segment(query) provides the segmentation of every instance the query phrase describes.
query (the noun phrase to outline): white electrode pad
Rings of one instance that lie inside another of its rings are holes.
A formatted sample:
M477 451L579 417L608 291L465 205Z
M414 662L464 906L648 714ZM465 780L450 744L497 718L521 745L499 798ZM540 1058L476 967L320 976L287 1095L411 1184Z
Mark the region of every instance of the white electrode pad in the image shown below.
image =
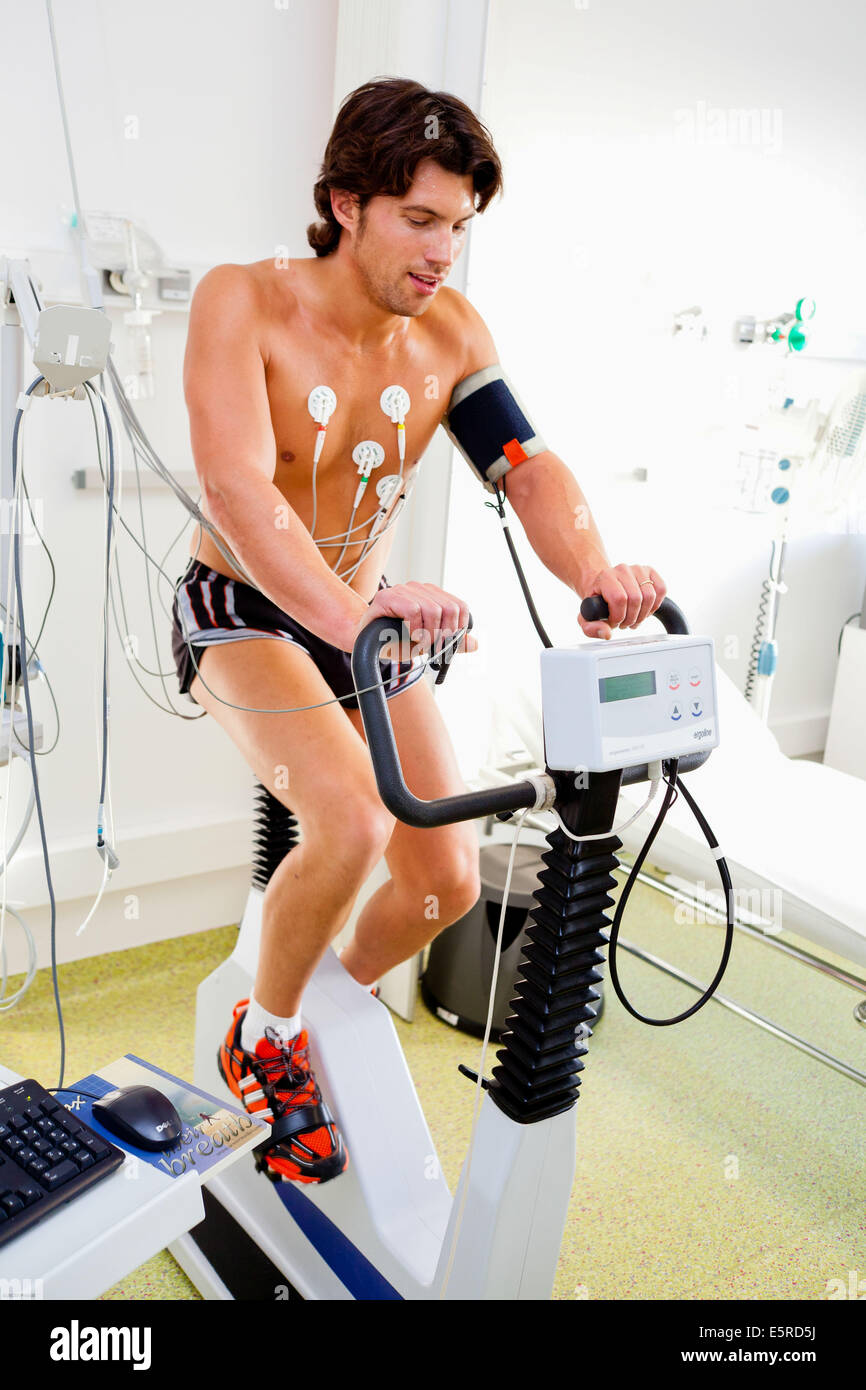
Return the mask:
M319 385L311 390L307 403L308 411L314 420L322 426L327 424L336 407L337 402L335 393L331 388L325 385Z
M385 454L384 448L376 441L367 440L359 443L353 448L352 457L357 467L358 473L369 477L370 473L384 462Z
M380 397L380 408L395 424L402 421L410 408L411 402L407 391L401 385L392 385L384 389Z
M689 634L590 641L571 648L549 648L541 652L542 707L546 762L551 769L597 772L620 769L716 747L719 740L713 639Z
M383 508L389 507L394 497L404 483L399 474L389 474L381 478L376 485L376 495Z

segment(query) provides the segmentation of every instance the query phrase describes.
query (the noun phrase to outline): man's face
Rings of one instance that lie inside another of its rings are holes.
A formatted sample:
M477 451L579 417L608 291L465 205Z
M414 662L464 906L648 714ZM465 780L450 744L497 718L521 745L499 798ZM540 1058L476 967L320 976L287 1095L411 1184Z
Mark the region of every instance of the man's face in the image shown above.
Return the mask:
M361 213L351 251L371 299L386 311L403 316L422 315L436 297L438 285L444 281L465 244L469 222L474 213L474 191L471 175L462 176L447 171L430 158L418 164L412 185L403 197L375 196Z

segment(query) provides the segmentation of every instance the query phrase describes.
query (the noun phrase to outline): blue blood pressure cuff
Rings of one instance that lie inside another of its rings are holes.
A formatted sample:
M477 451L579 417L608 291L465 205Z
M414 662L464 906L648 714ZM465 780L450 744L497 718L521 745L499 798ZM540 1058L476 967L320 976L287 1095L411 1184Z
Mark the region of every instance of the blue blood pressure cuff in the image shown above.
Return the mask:
M547 446L537 434L512 386L499 365L495 364L477 371L458 383L453 392L442 422L444 430L489 492L496 492L495 482L524 461L546 450Z

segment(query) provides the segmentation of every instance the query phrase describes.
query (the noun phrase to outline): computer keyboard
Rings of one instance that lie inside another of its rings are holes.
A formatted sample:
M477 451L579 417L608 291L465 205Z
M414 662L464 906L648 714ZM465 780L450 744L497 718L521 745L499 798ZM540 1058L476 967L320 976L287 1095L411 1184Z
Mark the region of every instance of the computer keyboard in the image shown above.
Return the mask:
M0 1247L120 1167L125 1154L80 1120L32 1078L0 1089Z

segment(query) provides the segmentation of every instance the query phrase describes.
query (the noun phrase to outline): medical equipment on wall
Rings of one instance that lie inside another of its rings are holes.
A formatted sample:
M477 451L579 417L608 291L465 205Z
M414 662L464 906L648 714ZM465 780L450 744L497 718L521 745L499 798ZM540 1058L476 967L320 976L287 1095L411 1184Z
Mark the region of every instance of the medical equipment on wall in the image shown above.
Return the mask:
M696 343L702 342L708 335L708 329L701 306L694 305L673 314L671 325L671 331L673 336Z
M765 320L757 320L754 316L743 315L736 320L734 332L735 341L742 346L759 343L784 346L788 352L800 352L807 345L808 337L805 325L815 316L816 306L814 299L803 297L797 300L793 312L785 312Z
M0 538L0 585L3 595L3 649L8 667L3 678L4 722L14 734L30 770L49 896L51 961L61 1043L60 1085L65 1061L65 1043L56 972L56 911L37 768L39 734L31 702L30 677L46 675L36 653L42 628L29 655L22 588L21 535L25 490L22 454L22 425L35 397L85 400L93 389L90 379L103 371L108 359L110 326L102 313L73 306L41 307L26 262L7 259L1 263L3 321L0 348L0 496L4 509L9 508L9 521ZM108 679L107 616L103 632L101 773L97 817L97 847L106 867L93 911L100 900L112 867L118 862L113 850L108 773ZM105 417L109 435L108 518L106 542L106 595L113 552L114 452L109 419ZM22 329L30 344L40 372L25 391L20 391L19 338ZM8 863L22 836L4 854L0 940L5 926ZM23 719L17 703L17 686L20 679L26 708ZM5 995L5 944L0 945ZM10 741L8 764L10 774L13 759ZM44 547L44 541L34 519L34 527ZM21 922L28 940L30 930Z
M128 347L124 385L127 396L133 399L146 399L154 395L151 322L161 311L161 303L189 302L191 291L189 271L169 266L161 249L150 234L128 217L104 212L83 212L80 227L76 211L66 219L70 233L77 233L86 244L91 265L101 272L100 290L104 300L131 300L131 306L123 314Z
M822 428L810 461L806 481L808 485L804 500L809 506L819 509L826 515L832 515L844 506L863 501L866 493L866 380L866 370L851 375L840 389Z
M858 371L843 384L828 415L820 416L815 399L800 409L787 397L780 409L771 409L744 428L744 447L740 450L741 488L738 504L743 510L769 513L774 517L775 529L767 577L763 584L748 663L744 693L766 723L778 657L776 634L780 597L786 592L783 570L792 516L831 516L843 509L863 504L866 488L866 372Z

